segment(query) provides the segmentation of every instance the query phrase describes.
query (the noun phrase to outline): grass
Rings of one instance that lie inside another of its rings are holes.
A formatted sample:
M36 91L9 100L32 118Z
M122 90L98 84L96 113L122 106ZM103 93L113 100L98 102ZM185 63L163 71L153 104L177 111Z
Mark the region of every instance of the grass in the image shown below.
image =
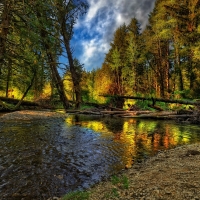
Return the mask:
M71 192L67 194L63 197L62 196L61 200L89 200L89 192L85 191L74 191L76 192Z
M123 175L124 176L117 176L115 175L111 177L111 182L113 185L113 187L110 192L106 192L104 196L105 199L118 199L120 196L121 191L129 188L129 181L127 177Z
M111 193L113 197L114 196L115 197L119 197L119 193L117 189L118 188L113 188Z
M119 177L115 175L111 177L111 180L112 184L117 186L122 189L128 189L129 187L129 181L127 177L125 176Z
M127 177L123 175L124 176L117 176L115 175L111 177L111 183L113 184L113 188L108 192L106 192L104 196L106 200L107 199L113 199L120 197L120 190L128 189L129 187L129 181ZM61 198L61 200L90 200L90 192L84 191L73 191L75 192L70 192Z

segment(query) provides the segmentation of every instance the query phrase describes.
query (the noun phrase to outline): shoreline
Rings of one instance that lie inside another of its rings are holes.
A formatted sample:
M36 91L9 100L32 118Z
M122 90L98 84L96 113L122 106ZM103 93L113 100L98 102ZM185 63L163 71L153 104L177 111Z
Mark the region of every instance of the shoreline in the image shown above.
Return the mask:
M62 113L54 111L44 110L39 110L41 111L35 110L22 110L20 111L9 112L2 115L0 115L0 121L4 121L21 120L36 120L52 118L63 118L63 119L69 115L66 113Z
M122 174L116 175L122 178L127 176L128 182L128 189L123 189L123 183L113 184L111 178L107 181L99 183L88 190L90 193L90 197L89 199L93 200L114 199L129 200L143 199L147 200L158 199L162 199L191 200L200 199L200 143L195 144L190 144L176 147L176 148L159 152L158 154L146 160L141 163L133 164L132 168L126 170L121 173Z

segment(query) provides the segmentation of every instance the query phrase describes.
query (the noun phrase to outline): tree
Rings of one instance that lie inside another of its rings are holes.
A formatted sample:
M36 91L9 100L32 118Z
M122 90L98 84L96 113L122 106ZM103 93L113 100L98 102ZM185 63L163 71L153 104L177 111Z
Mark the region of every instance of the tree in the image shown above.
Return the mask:
M10 83L12 80L12 84L23 92L21 99L14 109L18 109L22 101L26 96L30 90L33 85L37 71L36 59L38 59L36 54L31 47L27 45L27 41L28 37L26 26L27 24L24 16L27 10L24 9L24 4L19 1L14 2L9 0L7 1L3 1L1 5L2 6L1 17L1 22L0 27L1 25L0 38L0 81L7 84L3 84L3 90L5 87L5 95L8 96L8 92L11 84Z
M44 1L43 8L42 7L41 2L40 4L40 8L36 3L36 7L37 19L39 24L40 30L39 28L40 35L42 39L42 45L46 52L46 54L51 71L54 82L58 91L58 93L63 104L63 106L66 111L69 107L69 103L67 98L65 92L63 81L58 71L57 58L56 53L54 49L59 43L55 36L51 36L53 35L51 34L55 32L54 25L54 21L48 19L53 19L53 17L55 13L47 12L50 11L45 9L46 5ZM54 35L59 34L57 31ZM52 6L50 3L50 8L51 10ZM48 23L52 22L51 23L51 24ZM60 30L55 30L58 31L59 31Z
M105 62L112 70L114 75L113 78L113 93L122 95L124 92L123 80L124 78L122 72L123 68L125 67L127 58L126 57L126 52L127 44L126 40L127 30L127 26L124 24L118 28L114 34L114 38L110 45L111 47L108 53L109 54L106 54Z
M57 0L56 4L58 20L59 23L61 28L61 34L63 38L64 44L67 54L69 63L69 67L71 74L74 87L74 90L76 98L76 103L75 107L79 109L81 101L81 86L80 88L81 71L82 66L78 61L78 60L73 58L72 49L71 51L70 43L71 37L72 39L74 25L78 16L81 14L85 13L87 6L86 2L80 1L76 1L70 0L66 3L65 1L61 0Z
M94 89L93 96L94 100L95 100L101 103L105 103L105 98L101 97L99 97L99 94L114 94L115 92L115 87L113 87L113 73L111 69L108 65L109 64L103 63L102 67L101 69L97 69L94 76Z
M133 17L127 27L127 34L126 38L127 46L126 50L127 58L126 64L122 71L129 88L133 89L129 91L132 93L134 92L136 93L140 92L144 92L143 87L145 73L144 68L144 60L142 56L143 44L141 37L140 30L140 25L137 19Z
M184 1L180 2L176 1L172 4L166 5L167 12L169 13L172 18L176 21L176 27L172 30L174 35L174 42L176 58L176 63L178 70L180 78L181 76L180 83L181 88L183 91L184 79L189 83L189 87L184 87L191 91L197 90L194 85L199 84L197 77L198 71L199 71L198 66L198 60L196 60L196 54L198 47L198 42L200 38L200 34L198 32L198 27L200 16L199 7L200 9L199 0L191 0L189 1ZM185 72L185 79L183 76Z

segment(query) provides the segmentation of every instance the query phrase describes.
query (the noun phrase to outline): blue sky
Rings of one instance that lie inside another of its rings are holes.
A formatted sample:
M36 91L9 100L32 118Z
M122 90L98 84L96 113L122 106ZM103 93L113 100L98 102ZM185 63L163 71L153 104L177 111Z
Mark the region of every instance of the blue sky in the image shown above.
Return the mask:
M114 32L118 27L124 23L128 24L130 22L131 18L135 17L139 20L142 29L145 27L148 21L148 14L152 11L154 6L155 0L87 0L89 5L88 11L82 18L78 19L76 26L75 24L74 34L73 38L71 42L71 46L74 51L74 57L78 58L81 64L84 64L84 68L88 71L101 67L105 57L105 55L108 51L110 47L110 42L112 41Z

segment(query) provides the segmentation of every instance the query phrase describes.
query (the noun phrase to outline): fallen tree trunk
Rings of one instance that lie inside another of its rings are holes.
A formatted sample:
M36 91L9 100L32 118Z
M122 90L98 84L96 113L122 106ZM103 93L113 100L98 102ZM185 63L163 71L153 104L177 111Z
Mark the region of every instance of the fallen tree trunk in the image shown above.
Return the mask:
M134 116L131 117L135 118L150 119L169 119L167 120L174 119L172 120L177 119L183 119L183 118L185 119L197 117L199 115L141 115L137 116L132 117Z
M199 120L200 114L199 112L189 111L185 110L175 111L134 111L110 111L100 110L96 109L98 110L69 110L68 113L77 114L88 114L93 115L108 116L126 118L132 118L151 119L169 120L188 121L192 121L194 118L197 122ZM198 118L198 120L195 119Z
M182 104L191 105L195 105L200 106L200 102L189 101L176 99L171 99L155 98L151 97L151 98L142 97L128 96L118 96L110 95L104 94L106 95L98 95L100 96L107 97L111 97L116 98L114 97L120 98L131 99L142 100L146 100L153 101L153 105L154 105L156 101L170 103L175 103Z
M124 115L122 114L127 115L136 115L145 114L156 113L153 111L129 111L125 110L121 111L122 110L116 111L101 110L95 109L91 109L87 110L87 109L85 110L67 110L67 113L82 114L95 114L93 113L97 114L96 113L103 115Z
M147 112L143 111L136 111L135 113L131 112L132 113L128 112L127 112L119 114L119 113L113 116L121 117L126 118L124 117L131 118L129 117L138 118L160 118L160 119L164 117L172 116L173 115L177 115L177 112L175 111L164 111L158 112L148 111L150 112L146 111Z
M148 104L148 107L152 108L159 111L163 111L165 110L159 107L159 106Z
M10 103L15 105L21 100L6 97L0 97L0 100L6 102L6 103ZM28 101L24 101L24 99L21 103L21 105L28 106L39 106L39 104L35 102Z
M111 114L109 115L123 114L134 115L147 114L154 113L154 111L127 111L123 110L125 111L99 111L103 114Z
M117 108L110 106L106 104L100 104L88 102L82 102L84 105L93 106L100 109L107 109L112 111L116 110L114 111L123 111L123 109L119 108Z

